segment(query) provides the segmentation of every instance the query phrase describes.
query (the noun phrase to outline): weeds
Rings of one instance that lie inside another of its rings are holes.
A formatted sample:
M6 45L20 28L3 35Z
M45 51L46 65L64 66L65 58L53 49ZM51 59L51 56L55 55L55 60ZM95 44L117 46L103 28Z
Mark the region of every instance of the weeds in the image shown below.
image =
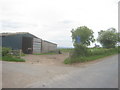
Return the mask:
M20 51L18 50L13 50L10 48L2 47L2 53L0 59L1 60L6 61L10 61L21 62L25 62L25 60L20 58ZM21 56L25 56L25 54L21 52Z

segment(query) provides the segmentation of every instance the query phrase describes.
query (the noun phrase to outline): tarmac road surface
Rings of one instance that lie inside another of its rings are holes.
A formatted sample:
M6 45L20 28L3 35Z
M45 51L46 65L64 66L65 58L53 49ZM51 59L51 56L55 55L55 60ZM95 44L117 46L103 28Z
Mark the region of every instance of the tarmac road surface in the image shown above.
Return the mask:
M3 88L8 88L6 87L13 88L27 88L25 87L30 88L118 88L118 55L113 55L99 60L93 63L86 63L82 65L76 66L49 66L33 64L25 63L6 62L3 62L2 65L2 71L3 69L2 76L3 81L2 84Z

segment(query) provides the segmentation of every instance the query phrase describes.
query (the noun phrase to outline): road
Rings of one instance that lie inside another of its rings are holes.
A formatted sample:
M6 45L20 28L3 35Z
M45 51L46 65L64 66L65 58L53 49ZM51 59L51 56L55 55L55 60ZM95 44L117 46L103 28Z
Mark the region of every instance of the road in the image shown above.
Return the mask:
M8 88L6 87L13 88L13 87L20 88L22 87L27 88L117 88L118 86L118 55L114 55L98 60L99 61L94 61L83 64L77 65L78 66L72 65L73 66L68 65L64 66L58 66L46 65L48 66L43 65L26 63L5 62L3 62L2 67L3 72L2 77L3 81L2 83L4 88Z

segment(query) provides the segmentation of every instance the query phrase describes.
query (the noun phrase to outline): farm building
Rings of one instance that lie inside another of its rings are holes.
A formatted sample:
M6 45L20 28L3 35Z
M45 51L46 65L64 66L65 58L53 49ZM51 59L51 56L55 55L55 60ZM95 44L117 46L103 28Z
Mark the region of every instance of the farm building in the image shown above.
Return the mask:
M45 53L49 52L50 51L55 51L56 49L57 48L54 48L58 46L54 43L43 40L42 41L42 52Z
M23 53L29 54L34 53L46 53L51 51L55 51L57 48L57 44L43 40L29 33L25 32L21 32L17 33L2 33L0 36L1 38L2 36L2 47L8 47L14 49L12 50L17 50L21 49Z

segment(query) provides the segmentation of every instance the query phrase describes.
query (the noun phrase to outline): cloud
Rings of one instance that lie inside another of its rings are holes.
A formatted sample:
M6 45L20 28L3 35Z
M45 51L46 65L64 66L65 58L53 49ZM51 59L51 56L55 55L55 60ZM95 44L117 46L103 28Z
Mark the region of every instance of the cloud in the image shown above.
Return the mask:
M70 20L64 20L59 23L61 23L66 24L70 24L74 22Z
M116 28L117 30L117 22L118 18L117 9L117 1L119 0L1 0L0 3L1 8L0 9L1 13L0 11L1 18L0 19L0 23L2 23L2 28L0 29L0 33L2 29L4 33L4 31L7 32L29 32L41 38L52 41L59 44L61 46L72 46L71 36L71 32L70 32L72 28L76 28L80 26L84 26L84 25L91 29L95 32L95 37L97 37L97 32L102 29L106 30L107 28L112 27Z
M11 29L17 28L21 28L22 27L20 23L13 22L7 21L1 21L2 27L3 30L13 28Z
M0 27L1 31L5 31L6 30L10 31L14 30L15 31L19 31L21 29L30 28L34 28L38 26L34 24L24 23L17 22L9 21L2 20L1 22L0 20L1 25L1 29Z

